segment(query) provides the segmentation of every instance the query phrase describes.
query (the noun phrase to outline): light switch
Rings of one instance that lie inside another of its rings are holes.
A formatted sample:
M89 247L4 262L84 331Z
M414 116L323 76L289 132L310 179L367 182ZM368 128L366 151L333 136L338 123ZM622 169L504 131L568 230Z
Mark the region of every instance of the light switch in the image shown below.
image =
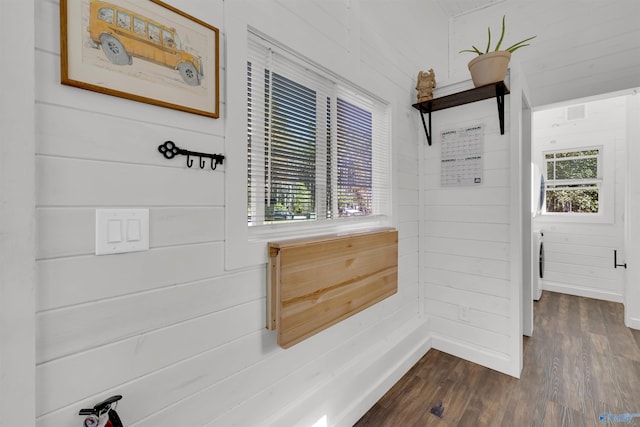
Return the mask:
M118 243L122 241L122 235L121 231L122 221L118 219L109 219L107 222L107 243Z
M96 209L96 255L102 255L149 250L149 209Z
M140 234L141 227L140 223L142 222L138 219L129 219L127 222L127 241L131 242L134 241L139 241L141 237L141 232Z

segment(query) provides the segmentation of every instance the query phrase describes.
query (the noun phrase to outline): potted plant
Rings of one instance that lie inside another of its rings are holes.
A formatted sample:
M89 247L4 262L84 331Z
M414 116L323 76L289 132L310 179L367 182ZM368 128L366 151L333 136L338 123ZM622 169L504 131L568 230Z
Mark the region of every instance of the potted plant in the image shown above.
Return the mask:
M477 54L478 56L469 62L468 66L475 88L504 80L512 52L529 44L528 42L537 36L530 37L518 42L503 50L500 49L505 33L505 17L503 15L501 35L494 50L490 52L491 40L491 35L490 26L488 29L488 42L485 52L480 51L475 45L470 49L462 50L458 53L468 52Z

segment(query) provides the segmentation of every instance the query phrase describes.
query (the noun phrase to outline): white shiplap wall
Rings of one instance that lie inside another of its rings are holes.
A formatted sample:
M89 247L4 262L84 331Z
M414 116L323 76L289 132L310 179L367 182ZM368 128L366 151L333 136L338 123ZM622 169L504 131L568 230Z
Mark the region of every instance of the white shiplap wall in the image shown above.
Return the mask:
M535 217L534 227L544 231L545 267L544 289L619 302L624 301L624 270L613 268L613 251L618 249L619 263L624 263L624 221L626 166L626 108L628 95L620 95L604 99L594 100L578 100L571 104L556 106L536 112L534 116L534 135L533 160L544 170L543 152L595 146L603 146L604 154L602 167L604 176L603 189L611 193L601 207L607 214L605 218L559 218L552 216ZM567 121L566 110L571 105L578 105L586 103L586 115L583 120Z
M48 427L79 424L78 410L113 394L125 395L117 410L127 426L310 425L324 417L330 425L351 425L429 348L428 331L419 313L419 238L420 218L416 114L412 107L417 70L431 67L446 70L446 51L422 44L425 34L447 33L445 17L427 13L419 3L369 5L351 0L328 2L252 1L240 2L174 0L169 3L221 29L221 119L215 120L60 85L58 1L36 1L36 123L37 333L37 426ZM240 269L225 268L226 244L237 238L224 224L231 207L225 205L226 182L237 164L236 150L243 140L229 140L226 131L236 118L227 114L227 80L230 74L243 75L244 69L227 69L227 49L236 42L228 38L228 27L251 25L308 56L325 55L324 66L369 89L384 85L392 110L394 212L393 223L400 231L399 294L286 351L276 347L274 334L265 330L265 266L257 259ZM141 207L150 209L150 251L94 257L94 211L100 207ZM167 161L156 150L167 139L195 151L226 153L225 165L214 172L187 168L181 160ZM406 19L416 19L428 16L433 25L405 25ZM380 36L380 28L394 29Z
M495 98L433 113L433 145L424 149L424 248L423 252L425 312L429 317L435 347L475 361L504 372L510 369L508 361L514 357L511 327L518 319L512 319L511 306L515 303L511 295L512 286L511 269L514 256L510 255L511 235L511 146L509 113L511 100L508 94L505 99L505 135L500 135L499 125ZM484 175L483 184L476 186L444 187L440 186L441 131L457 129L478 124L484 125ZM462 320L458 314L462 306L469 307L469 321Z
M640 282L640 271L638 262L640 258L640 171L636 166L637 159L640 158L640 147L634 142L640 140L640 98L636 92L636 96L628 97L626 118L627 122L627 139L632 142L627 145L627 185L625 196L628 202L625 207L625 218L627 218L627 234L625 260L628 264L628 269L626 273L625 294L625 324L630 327L640 329L640 287L636 285Z
M470 311L478 326L462 325L448 318L459 296L448 296L449 312L437 315L441 334L464 339L481 328L504 340L494 321L505 313L494 300L501 298L500 273L481 280L464 270L447 271L447 277L439 279L433 267L417 268L428 257L418 257L418 248L430 251L440 241L417 238L433 219L464 243L484 239L494 265L499 265L509 215L500 203L467 206L468 214L426 197L412 171L422 169L422 138L415 111L407 106L414 100L415 73L433 66L440 80L466 78L465 63L456 52L485 31L487 19L470 22L454 18L452 29L436 7L422 2L307 1L208 1L170 0L171 4L222 29L222 119L212 120L59 85L58 1L35 1L36 158L21 161L36 164L37 292L37 413L39 426L77 425L77 410L117 391L126 395L119 409L127 425L181 426L262 423L289 425L326 417L328 424L348 425L383 393L425 348L425 335L418 312L418 277L427 283L420 292L430 297L431 284L452 280L462 286L486 287L490 293L462 290L461 295L490 299ZM321 45L327 67L363 85L382 82L392 88L394 159L394 222L400 230L400 294L327 331L303 346L284 352L275 347L272 336L263 330L264 273L262 264L226 271L221 259L228 258L229 228L219 226L230 211L223 198L235 158L230 157L216 173L193 170L159 158L155 147L164 140L188 141L190 149L231 152L238 140L228 140L225 129L235 118L227 116L226 83L229 75L243 70L226 70L227 24L248 23L249 15L229 17L224 7L241 3L257 11L250 16L256 26L261 22L308 57L318 50L303 47ZM92 255L95 207L149 207L151 211L151 251L97 258ZM564 65L550 68L531 53L521 57L541 70L534 83L548 86L535 95L545 103L610 90L611 86L637 80L635 55L628 55L626 65L602 67L602 61L572 61L568 69L614 71L614 77L593 82L588 76L551 79L545 72L560 73ZM601 22L601 14L583 7L585 28L607 34L616 29L623 33L597 45L607 51L609 42L633 52L637 51L636 22L638 2L625 0L627 14L606 6L599 12L620 13ZM31 357L27 342L31 338L29 277L25 277L25 291L12 293L21 311L9 320L18 323L13 334L2 324L2 337L21 338L26 360ZM527 30L522 23L548 26L547 9L508 1L511 28ZM555 4L554 35L566 40L567 18L575 15L575 3ZM31 391L2 389L3 407L29 408ZM3 17L33 17L33 2L2 2ZM32 128L31 108L16 107L27 115L11 128ZM470 213L480 212L483 235L467 224ZM25 382L31 373L12 359L3 359L18 373ZM34 192L27 179L15 181L16 191ZM449 33L449 61L460 73L448 70L444 41ZM433 200L424 211L425 221L419 221L423 200ZM544 40L542 52L556 46L554 40ZM15 412L3 415L3 422L19 419ZM461 121L483 119L475 114L461 117ZM28 223L18 230L28 239ZM20 42L32 46L31 37L20 37ZM468 256L448 247L455 257ZM499 18L503 7L489 12ZM494 120L493 105L485 113ZM20 73L30 87L29 73Z
M34 89L33 84L35 73L33 48L34 44L35 24L33 20L35 6L33 2L0 2L0 38L12 42L0 44L0 56L10 58L21 67L4 67L0 73L2 77L0 86L0 306L0 425L7 426L33 427L35 408L35 318L34 314L35 296L34 202L34 187L35 171L33 159L35 134L34 127Z

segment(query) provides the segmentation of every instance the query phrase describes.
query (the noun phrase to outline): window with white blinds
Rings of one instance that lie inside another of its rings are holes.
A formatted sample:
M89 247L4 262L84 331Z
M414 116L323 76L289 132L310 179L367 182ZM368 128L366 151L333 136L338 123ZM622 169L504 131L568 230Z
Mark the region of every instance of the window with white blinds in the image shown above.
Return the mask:
M388 106L297 56L254 35L250 35L247 66L248 134L248 224L252 226L268 224L335 220L347 217L369 217L379 215L389 215L390 149L388 129Z

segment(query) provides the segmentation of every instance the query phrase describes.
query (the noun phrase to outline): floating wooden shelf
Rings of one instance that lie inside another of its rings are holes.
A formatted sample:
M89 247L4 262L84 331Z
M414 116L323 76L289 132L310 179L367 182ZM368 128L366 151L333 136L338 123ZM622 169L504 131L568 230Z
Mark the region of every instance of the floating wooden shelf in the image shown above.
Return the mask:
M420 111L423 124L429 145L432 145L431 132L431 112L450 108L491 98L495 96L497 100L501 134L504 134L504 96L510 92L504 81L494 83L453 94L414 104L413 107ZM428 114L429 127L425 122L424 114Z

